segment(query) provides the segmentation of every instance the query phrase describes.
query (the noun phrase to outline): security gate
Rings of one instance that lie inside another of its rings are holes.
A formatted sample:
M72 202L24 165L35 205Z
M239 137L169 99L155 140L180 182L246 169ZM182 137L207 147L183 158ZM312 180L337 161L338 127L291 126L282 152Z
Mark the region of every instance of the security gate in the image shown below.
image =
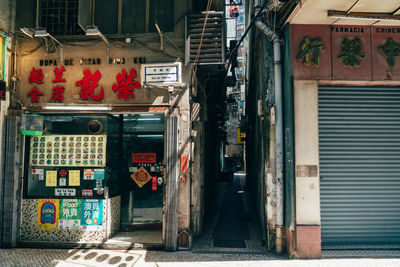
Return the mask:
M400 88L390 87L319 87L319 130L321 217L322 246L349 245L359 246L400 245Z

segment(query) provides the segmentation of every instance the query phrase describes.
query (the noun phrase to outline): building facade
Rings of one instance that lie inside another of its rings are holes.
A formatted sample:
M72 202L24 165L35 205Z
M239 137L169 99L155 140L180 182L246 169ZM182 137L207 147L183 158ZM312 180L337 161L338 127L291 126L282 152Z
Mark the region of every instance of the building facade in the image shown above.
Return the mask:
M201 233L204 193L204 165L204 152L203 147L208 141L204 131L207 99L195 100L199 85L211 91L216 88L207 85L200 75L213 74L213 69L204 72L198 61L205 65L209 63L201 58L185 58L190 52L189 39L195 39L190 33L190 14L204 17L203 11L210 11L202 1L114 1L44 1L17 1L13 24L8 33L15 38L12 70L15 87L10 87L12 111L7 118L9 125L6 129L7 161L4 166L4 174L9 181L2 185L5 191L9 185L14 189L9 191L14 209L9 208L13 242L4 246L56 244L101 244L117 233L145 229L158 230L160 243L166 250L189 249L192 235ZM220 59L212 63L218 65L223 61L222 43L218 43ZM217 155L220 149L216 148L209 152ZM222 21L219 28L222 35Z
M398 193L400 180L397 171L400 156L397 150L398 134L399 59L396 51L399 44L399 25L395 18L399 7L397 1L387 1L384 5L371 1L345 1L330 3L308 0L304 1L256 1L255 5L248 4L249 18L256 18L260 7L266 7L254 22L257 26L249 35L249 81L247 92L249 124L246 141L249 175L258 176L253 185L256 198L261 221L267 221L263 225L269 250L281 251L279 238L283 236L287 253L292 257L309 258L319 258L324 251L335 249L393 249L399 246L399 204ZM279 50L273 45L278 37ZM280 153L281 141L284 149Z

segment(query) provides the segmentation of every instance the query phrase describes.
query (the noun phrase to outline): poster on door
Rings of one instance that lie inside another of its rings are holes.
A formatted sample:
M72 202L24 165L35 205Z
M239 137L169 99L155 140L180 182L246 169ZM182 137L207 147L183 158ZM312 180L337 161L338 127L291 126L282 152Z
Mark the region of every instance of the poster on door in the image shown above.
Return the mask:
M80 229L81 222L80 218L81 214L81 200L79 199L61 199L60 202L59 224L59 229Z
M97 227L102 225L103 214L103 201L98 199L82 199L81 206L81 224L82 226Z
M58 230L59 216L58 217L59 205L59 200L57 199L38 199L37 202L37 226L38 230L53 231Z

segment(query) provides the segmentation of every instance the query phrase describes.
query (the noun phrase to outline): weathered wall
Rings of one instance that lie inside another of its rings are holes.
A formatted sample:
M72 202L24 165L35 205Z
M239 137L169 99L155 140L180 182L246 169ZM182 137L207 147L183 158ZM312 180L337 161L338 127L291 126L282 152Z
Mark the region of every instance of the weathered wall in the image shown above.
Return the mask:
M1 1L0 10L0 15L1 13L0 20L0 29L4 30L5 31L13 31L15 27L15 21L16 5L16 1L12 0L3 0Z
M296 244L298 257L320 257L321 251L320 224L321 226L320 211L319 169L318 121L318 86L317 81L294 81L294 89L295 139L295 165L296 187Z

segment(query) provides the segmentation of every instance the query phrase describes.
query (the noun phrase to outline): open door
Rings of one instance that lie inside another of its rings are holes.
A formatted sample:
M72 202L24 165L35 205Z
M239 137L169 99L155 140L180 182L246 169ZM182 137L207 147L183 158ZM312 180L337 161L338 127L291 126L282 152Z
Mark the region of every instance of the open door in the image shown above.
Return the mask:
M156 114L146 113L144 114L137 114L123 115L122 127L123 131L122 138L123 149L122 154L121 211L121 231L149 230L162 230L164 186L164 114Z

